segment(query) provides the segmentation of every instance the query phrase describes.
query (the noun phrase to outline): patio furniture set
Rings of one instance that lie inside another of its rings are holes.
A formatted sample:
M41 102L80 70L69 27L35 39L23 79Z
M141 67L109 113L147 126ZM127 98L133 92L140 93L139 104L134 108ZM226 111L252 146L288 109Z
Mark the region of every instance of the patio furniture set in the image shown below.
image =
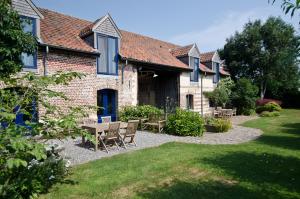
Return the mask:
M232 117L232 116L236 116L237 110L236 108L230 109L224 109L221 107L217 107L217 108L213 110L213 116L217 118L223 118L228 119Z
M136 147L137 145L134 139L136 134L137 129L139 124L139 120L131 120L127 122L111 122L111 118L109 117L103 117L102 119L102 123L97 123L97 121L90 119L85 120L81 122L81 127L86 130L92 135L93 135L95 139L94 148L95 146L95 151L97 151L99 145L105 149L107 153L109 153L108 146L116 146L119 151L119 146L123 146L126 149L129 144L134 144ZM82 135L82 145L85 145L87 141L85 135Z

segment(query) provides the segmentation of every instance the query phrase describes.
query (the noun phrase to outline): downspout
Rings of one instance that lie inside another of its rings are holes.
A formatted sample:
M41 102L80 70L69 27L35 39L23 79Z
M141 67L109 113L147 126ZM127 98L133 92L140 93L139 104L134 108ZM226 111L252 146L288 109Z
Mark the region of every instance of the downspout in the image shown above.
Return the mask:
M203 107L203 74L201 74L201 112L202 118L204 114Z
M46 44L45 49L45 50L43 54L43 62L44 72L44 76L47 76L48 73L47 68L47 55L49 52L49 48Z
M122 65L122 85L124 82L124 70L127 65L128 65L128 61L126 58L125 63L125 65Z

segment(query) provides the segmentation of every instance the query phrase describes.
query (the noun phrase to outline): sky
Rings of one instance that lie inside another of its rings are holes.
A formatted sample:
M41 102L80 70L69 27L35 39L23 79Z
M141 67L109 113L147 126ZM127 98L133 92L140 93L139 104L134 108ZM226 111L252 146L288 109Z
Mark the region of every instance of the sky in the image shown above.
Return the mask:
M237 31L241 31L245 23L259 19L264 21L270 16L280 16L288 23L292 24L298 32L300 29L299 23L300 19L299 15L295 15L293 19L288 15L284 15L280 7L280 0L273 5L268 3L268 0L32 0L39 7L45 8L76 17L88 20L93 21L110 12L110 14L119 28L125 30L148 36L180 45L197 44L201 52L206 52L222 48L226 42L226 39L232 35Z

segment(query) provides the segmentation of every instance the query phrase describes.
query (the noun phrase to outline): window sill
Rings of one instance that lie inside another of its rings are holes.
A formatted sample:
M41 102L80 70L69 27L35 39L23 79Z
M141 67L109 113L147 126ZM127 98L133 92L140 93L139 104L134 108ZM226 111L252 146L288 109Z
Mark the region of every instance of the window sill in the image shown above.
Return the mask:
M191 81L190 80L190 85L193 86L199 86L199 82Z
M112 79L118 80L119 78L117 74L97 74L97 78L101 78Z
M22 72L29 72L38 73L38 69L36 68L29 68L23 67L22 70Z

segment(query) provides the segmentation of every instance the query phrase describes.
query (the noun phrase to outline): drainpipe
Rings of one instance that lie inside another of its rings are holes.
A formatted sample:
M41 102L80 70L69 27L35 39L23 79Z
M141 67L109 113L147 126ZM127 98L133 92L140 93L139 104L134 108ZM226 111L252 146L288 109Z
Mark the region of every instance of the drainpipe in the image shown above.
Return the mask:
M46 45L45 50L43 54L43 60L44 72L44 76L47 76L48 73L47 68L47 55L49 52L49 47L47 46Z
M129 65L128 64L128 60L126 59L125 61L125 65L122 65L122 85L124 82L124 72L125 66Z
M203 74L201 74L201 112L202 118L204 116L203 107Z

